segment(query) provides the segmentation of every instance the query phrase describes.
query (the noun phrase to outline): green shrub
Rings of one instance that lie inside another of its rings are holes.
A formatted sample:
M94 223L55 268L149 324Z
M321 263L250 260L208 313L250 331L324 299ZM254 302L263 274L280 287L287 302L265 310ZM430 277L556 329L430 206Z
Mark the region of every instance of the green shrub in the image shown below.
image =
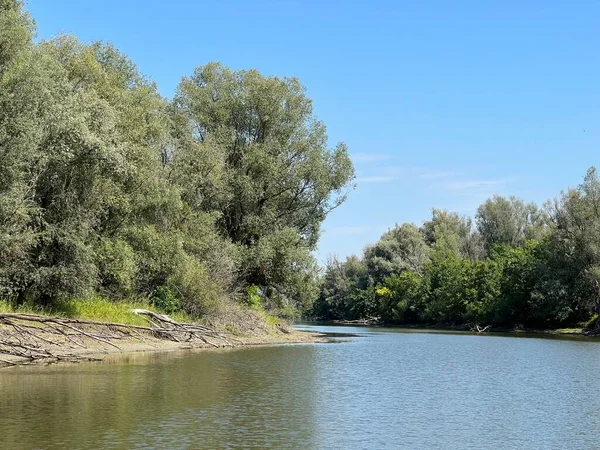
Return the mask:
M181 310L181 302L179 298L174 294L170 286L166 285L158 287L155 292L150 301L152 305L168 314L172 314Z
M262 309L262 304L261 297L259 291L259 287L255 285L251 285L246 288L246 296L245 300L247 305L253 309L260 310Z
M139 308L148 309L147 303L141 301L135 302L113 302L104 298L91 298L89 299L71 299L58 301L51 311L43 311L47 314L89 320L130 324L139 325L146 325L147 323L144 318L133 313L133 309Z
M129 244L120 239L105 239L100 243L96 249L96 257L98 262L99 272L99 279L101 291L109 296L126 297L132 294L136 271L135 253Z
M178 296L181 300L181 308L188 314L193 317L198 317L216 312L221 307L224 294L222 289L218 282L211 278L206 267L203 263L192 257L186 257L182 269L169 278L169 283L176 291Z
M596 314L593 314L591 318L588 321L583 324L583 328L589 329L593 329L597 327L598 326L598 322L599 316L596 312Z

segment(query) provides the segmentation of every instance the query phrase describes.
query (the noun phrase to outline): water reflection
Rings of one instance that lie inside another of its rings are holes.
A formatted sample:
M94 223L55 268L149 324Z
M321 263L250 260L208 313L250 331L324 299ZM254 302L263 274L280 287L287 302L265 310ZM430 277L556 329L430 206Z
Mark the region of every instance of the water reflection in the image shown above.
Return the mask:
M498 449L531 448L597 448L596 432L600 424L600 399L594 394L600 386L599 342L578 340L518 339L504 337L349 327L323 329L361 334L360 338L344 338L344 343L272 347L198 353L139 354L107 364L91 364L37 368L19 368L0 371L0 449L184 448L197 449L417 449L444 448L479 449L483 446Z
M116 364L94 364L32 368L21 368L0 373L0 448L296 448L300 445L316 446L313 439L314 406L314 357L315 347L311 346L261 348L181 355L172 353L136 356Z

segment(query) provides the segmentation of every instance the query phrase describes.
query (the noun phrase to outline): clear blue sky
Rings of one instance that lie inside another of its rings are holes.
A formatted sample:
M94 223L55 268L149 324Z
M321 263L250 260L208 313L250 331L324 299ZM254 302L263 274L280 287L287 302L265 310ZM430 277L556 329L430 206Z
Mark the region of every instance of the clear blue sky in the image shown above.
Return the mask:
M134 60L146 75L155 80L164 96L171 97L181 77L190 74L195 66L217 60L235 69L257 68L266 75L298 76L314 103L315 114L327 124L331 144L347 142L357 170L357 188L349 194L349 200L327 218L317 258L322 262L333 252L341 256L360 252L390 226L407 221L422 223L434 206L472 215L478 204L493 194L511 195L540 203L579 183L590 165L600 165L600 1L505 0L375 1L132 1L28 0L25 4L37 22L40 38L49 38L60 32L73 33L84 41L102 40L111 42Z

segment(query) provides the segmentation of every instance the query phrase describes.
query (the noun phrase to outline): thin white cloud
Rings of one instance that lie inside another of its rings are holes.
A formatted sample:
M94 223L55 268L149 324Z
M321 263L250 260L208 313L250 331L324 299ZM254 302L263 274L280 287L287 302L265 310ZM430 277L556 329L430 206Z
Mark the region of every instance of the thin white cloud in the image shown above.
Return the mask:
M325 233L330 234L357 235L373 232L382 232L388 229L388 226L374 225L366 225L364 226L343 226L327 228L324 231Z
M396 181L401 181L417 183L421 183L423 187L453 191L469 194L477 195L479 197L492 195L499 189L515 181L513 178L492 179L478 178L469 178L467 173L423 167L388 166L386 167L381 167L377 170L375 175L365 174L357 178L357 183L388 183Z
M452 190L462 191L463 190L477 190L501 187L516 181L513 179L461 179L456 179L458 180L453 180L442 183L439 186L445 189Z
M378 173L383 174L381 175L363 177L366 179L376 179L377 182L390 181L398 179L408 179L431 180L435 180L453 177L459 175L455 172L419 167L387 166L385 166L378 169Z
M391 155L382 153L370 153L360 152L358 153L354 153L350 155L352 160L355 162L373 162L387 160L391 159Z
M424 171L419 174L419 178L423 180L435 180L439 179L450 178L456 176L457 174L456 172L448 171L438 171L432 170L430 171Z
M388 167L383 169L386 173L401 174L405 175L407 177L416 178L424 180L430 180L447 178L452 177L457 175L457 173L453 171L442 170L423 167Z
M393 181L398 179L400 177L394 176L369 176L365 177L360 177L356 179L357 184L364 183L384 183Z

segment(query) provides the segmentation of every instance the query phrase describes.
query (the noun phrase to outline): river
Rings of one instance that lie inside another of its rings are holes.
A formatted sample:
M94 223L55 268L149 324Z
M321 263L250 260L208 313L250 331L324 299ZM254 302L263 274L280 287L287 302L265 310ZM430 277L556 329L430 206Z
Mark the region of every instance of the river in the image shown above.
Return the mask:
M338 343L293 345L198 352L157 353L122 357L107 363L0 369L0 449L374 449L592 449L600 447L600 341L440 333L409 330L345 327L304 327L311 330L355 333L359 336L341 339Z

